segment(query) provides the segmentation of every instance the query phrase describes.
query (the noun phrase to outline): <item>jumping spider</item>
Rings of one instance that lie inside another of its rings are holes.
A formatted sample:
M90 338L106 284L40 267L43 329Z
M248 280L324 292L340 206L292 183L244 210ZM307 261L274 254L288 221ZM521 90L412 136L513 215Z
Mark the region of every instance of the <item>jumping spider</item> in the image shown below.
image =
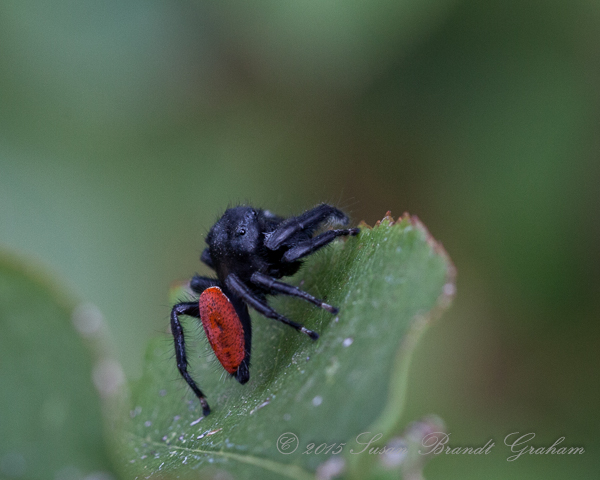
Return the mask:
M217 273L217 279L195 275L190 282L190 288L200 296L197 301L184 302L174 305L171 312L171 329L174 339L176 359L179 371L200 402L205 416L210 413L210 408L202 392L188 373L184 334L179 316L184 315L200 319L212 348L224 369L242 384L248 382L251 348L251 323L248 311L248 305L268 318L279 321L316 340L318 334L276 312L266 303L266 296L282 294L297 297L335 314L338 310L296 287L277 280L283 277L295 274L303 263L301 259L327 245L337 237L358 234L359 228L328 230L313 237L316 230L326 221L333 221L341 225L347 225L349 219L341 210L326 204L322 204L295 217L285 218L277 216L266 210L243 206L229 208L210 230L206 239L208 246L201 255L201 260Z

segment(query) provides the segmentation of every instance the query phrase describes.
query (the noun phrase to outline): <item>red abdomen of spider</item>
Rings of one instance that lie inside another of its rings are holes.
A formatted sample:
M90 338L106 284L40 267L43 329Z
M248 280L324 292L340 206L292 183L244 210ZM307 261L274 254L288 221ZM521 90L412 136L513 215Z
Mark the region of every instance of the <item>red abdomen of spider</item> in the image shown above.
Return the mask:
M245 357L245 344L243 327L233 305L220 288L215 286L205 289L199 298L199 311L202 324L211 347L219 361L228 373L235 374Z

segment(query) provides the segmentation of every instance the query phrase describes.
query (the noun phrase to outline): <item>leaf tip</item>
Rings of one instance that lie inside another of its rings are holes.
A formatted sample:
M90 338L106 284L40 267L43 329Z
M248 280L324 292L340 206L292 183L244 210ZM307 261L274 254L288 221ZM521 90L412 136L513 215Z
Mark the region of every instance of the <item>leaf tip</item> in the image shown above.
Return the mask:
M383 218L377 221L373 227L369 225L363 220L359 223L359 227L366 229L372 229L384 226L390 227L396 225L410 225L424 234L425 239L428 244L436 254L443 258L447 266L447 270L446 281L437 303L439 310L444 310L449 307L456 292L456 278L457 270L451 258L440 241L436 240L425 225L417 215L412 215L406 211L399 217L395 221L390 210L388 210Z

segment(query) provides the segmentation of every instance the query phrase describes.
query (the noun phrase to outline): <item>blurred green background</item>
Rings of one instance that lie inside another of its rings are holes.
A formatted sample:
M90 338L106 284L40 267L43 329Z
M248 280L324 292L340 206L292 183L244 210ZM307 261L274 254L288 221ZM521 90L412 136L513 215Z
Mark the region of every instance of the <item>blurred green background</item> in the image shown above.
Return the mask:
M325 200L372 224L390 209L396 217L405 211L418 215L446 248L458 268L458 293L453 308L429 331L416 354L410 384L407 420L434 412L445 420L453 445L480 446L492 437L498 447L487 457L447 456L434 459L425 469L426 478L596 478L600 468L598 353L600 346L600 187L600 2L588 1L446 1L424 0L341 2L177 2L173 1L89 2L57 0L53 2L5 1L0 6L0 246L37 263L76 297L99 306L111 331L116 353L130 379L139 375L146 340L166 330L169 309L167 291L173 282L207 270L198 261L206 231L228 205L244 201L290 215ZM515 431L536 433L535 445L548 446L563 435L567 446L584 446L587 453L576 456L531 456L507 463L503 437Z

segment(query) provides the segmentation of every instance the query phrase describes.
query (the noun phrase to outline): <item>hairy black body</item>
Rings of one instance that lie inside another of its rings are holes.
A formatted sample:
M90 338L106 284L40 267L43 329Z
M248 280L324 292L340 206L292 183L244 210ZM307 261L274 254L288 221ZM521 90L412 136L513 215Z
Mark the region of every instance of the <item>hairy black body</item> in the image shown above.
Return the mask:
M206 239L208 246L201 255L201 260L216 272L217 279L195 275L190 282L191 289L200 295L208 288L218 286L233 305L243 329L245 342L245 357L233 375L242 385L248 381L251 344L251 325L248 306L267 317L281 322L307 335L314 340L318 339L318 334L276 312L267 303L266 296L280 294L298 297L334 314L338 312L336 308L291 285L279 281L282 277L296 274L302 263L302 259L330 243L338 236L357 235L359 228L328 230L314 237L315 232L328 220L344 226L348 223L348 218L341 210L326 204L322 204L296 217L284 218L277 216L266 210L243 206L228 209L210 230ZM171 328L174 338L177 365L181 374L200 401L205 416L211 412L204 395L188 373L183 329L179 319L179 314L200 318L198 302L183 302L173 306L171 314Z

